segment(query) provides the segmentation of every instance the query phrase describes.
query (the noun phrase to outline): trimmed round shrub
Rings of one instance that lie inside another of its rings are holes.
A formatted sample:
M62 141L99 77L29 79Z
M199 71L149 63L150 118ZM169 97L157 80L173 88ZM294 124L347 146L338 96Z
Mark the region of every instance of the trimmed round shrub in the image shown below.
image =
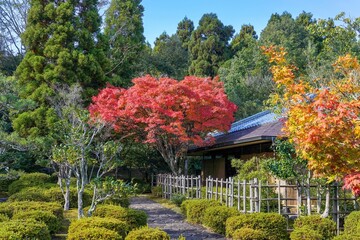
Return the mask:
M294 230L295 231L291 232L290 237L291 240L319 240L323 239L323 237L319 232L314 230L307 226L305 226L303 227L294 229Z
M224 206L216 206L214 207L206 208L203 219L203 224L211 229L215 232L222 234L225 234L225 228L226 220L230 217L240 215L240 213L237 209Z
M227 219L226 224L226 237L232 237L235 231L238 229L245 227L257 230L262 230L268 238L270 240L281 240L288 239L288 235L286 227L286 219L282 215L275 213L253 213L249 214L241 214L238 216L231 217Z
M170 199L172 203L173 203L179 207L181 206L182 202L186 200L186 196L182 194L174 194L170 197L172 198Z
M61 225L61 219L59 219L52 213L48 211L36 210L32 210L30 211L18 212L13 215L12 219L20 219L18 220L25 219L34 219L34 220L42 222L46 224L50 232L50 233L54 233L58 231L60 229Z
M188 221L192 223L203 223L203 217L206 209L210 207L220 206L221 205L218 201L214 200L198 199L194 200L190 200L187 204L186 202L186 211L187 209L186 216Z
M145 212L138 210L133 209L129 209L114 205L98 205L96 209L93 214L93 216L96 216L105 218L110 217L125 221L126 222L130 225L130 229L139 228L137 227L145 226L147 223L147 215Z
M151 240L170 240L170 236L164 231L161 230L157 228L150 228L146 226L147 227L142 227L138 229L133 230L126 236L125 240L142 240L146 239Z
M116 232L112 230L106 229L108 228L99 227L95 227L93 228L80 229L77 231L73 232L69 232L67 236L67 240L105 240L109 239L114 240L122 240L123 238Z
M49 240L51 239L49 231L47 227L43 222L39 222L35 220L31 219L27 219L29 220L12 220L5 222L1 222L0 225L0 239L22 239L43 240Z
M11 169L8 173L4 174L0 174L0 192L8 192L8 188L11 183L19 179L20 175L23 173L18 171L12 170Z
M336 223L333 221L327 218L323 218L319 215L312 215L308 216L302 216L296 219L294 223L294 230L305 227L305 226L313 230L318 232L321 235L323 240L332 239L336 234Z
M9 220L9 219L8 215L4 214L0 214L0 222L10 221Z
M63 208L59 203L53 202L37 202L27 201L24 201L20 202L10 202L0 203L0 214L5 214L10 217L12 217L14 213L27 211L36 210L48 211L54 214L58 219L62 219L63 217Z
M345 234L341 234L333 238L332 240L359 240L360 238L360 233L358 234L356 233L352 235L353 234L349 234L343 233Z
M65 202L63 195L59 186L58 186L43 190L44 195L48 197L48 201L59 202L62 206L63 204L64 206ZM70 191L70 208L77 208L77 197L78 197L76 188L71 186ZM92 195L91 191L86 189L83 194L83 206L90 206L92 201Z
M11 183L8 188L9 192L11 195L17 192L19 192L23 189L29 187L38 187L43 186L50 183L50 185L54 185L55 184L51 184L51 176L43 173L27 173L29 174L25 174L21 175L19 179Z
M353 211L345 218L344 229L344 233L347 234L352 234L359 233L360 235L360 231L357 230L357 229L360 224L360 211Z
M241 228L236 230L233 235L233 240L266 240L268 239L265 234L262 230L247 228L246 226L245 228Z
M188 205L192 202L190 201L194 201L191 199L189 200L187 200L183 201L181 205L180 204L180 208L183 215L184 213L184 215L186 218L187 210Z
M116 196L112 196L112 197L104 201L104 204L115 205L122 206L120 207L128 208L130 206L130 202L129 197L125 196L120 196L122 197Z
M84 218L71 222L70 226L69 227L68 233L71 234L80 230L87 229L91 229L96 227L100 228L104 228L117 232L121 237L125 237L128 232L130 231L130 227L129 224L124 221L119 220L119 219L107 217L108 218L94 217L90 217L88 218Z
M46 202L50 202L50 198L46 195L44 193L44 189L40 187L30 187L28 188L22 189L22 190L10 196L7 201L11 202L24 201L33 201Z

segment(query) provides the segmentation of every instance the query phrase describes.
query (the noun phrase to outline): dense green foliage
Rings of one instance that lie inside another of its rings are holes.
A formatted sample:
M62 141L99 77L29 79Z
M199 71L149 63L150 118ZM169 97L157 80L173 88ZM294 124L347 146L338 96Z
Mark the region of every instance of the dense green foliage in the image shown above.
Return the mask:
M188 43L188 46L190 54L191 64L189 68L189 72L191 75L202 76L209 76L213 77L217 75L219 66L231 57L231 53L229 43L229 41L233 35L234 31L232 26L226 26L218 19L217 14L211 13L209 14L204 14L200 20L198 27L194 30Z
M226 222L226 237L232 237L235 231L241 228L245 227L257 230L262 230L268 238L270 240L281 240L288 239L288 234L286 228L286 219L282 215L275 213L253 213L249 214L242 214L238 216L230 217Z
M50 233L55 233L60 229L61 225L61 219L59 219L52 213L48 211L36 210L30 210L32 211L17 212L13 215L12 219L16 220L33 219L37 221L42 222L46 224Z
M145 39L143 35L144 28L142 19L144 10L143 6L141 4L141 0L111 0L110 5L106 12L104 33L108 41L109 48L108 51L108 57L111 64L109 72L107 74L111 77L111 81L115 86L128 87L131 83L131 79L135 77L139 74L139 64L141 60L139 56L145 48Z
M50 176L46 174L40 173L28 173L30 174L25 174L21 175L19 179L10 184L8 188L9 193L12 194L19 192L23 189L30 187L40 187L46 185L51 185Z
M182 194L174 194L170 197L172 198L170 199L172 203L173 203L180 207L182 203L182 202L186 200L186 196Z
M320 240L324 239L322 235L317 231L308 226L303 226L305 227L296 228L291 232L290 237L291 240ZM325 238L328 239L330 238Z
M230 217L240 215L240 212L235 208L230 208L226 206L216 206L214 207L210 207L206 209L204 215L203 220L203 224L213 230L214 232L219 233L224 235L225 233L225 228L226 220Z
M75 233L79 231L82 231L86 229L89 231L94 228L104 228L117 232L120 236L124 238L129 231L130 227L128 223L124 221L114 218L108 217L104 218L98 217L87 217L89 218L84 218L71 222L68 232L69 236L71 236Z
M170 237L166 232L156 228L150 228L146 226L147 227L142 227L138 229L133 230L126 236L125 240L141 240L145 239L152 240L170 240Z
M360 211L353 211L345 218L344 229L344 233L347 234L354 234L356 233L360 235Z
M34 202L24 201L22 202L10 202L0 203L0 214L5 214L10 217L11 217L16 213L22 211L29 211L36 210L47 211L53 213L57 218L58 219L63 219L63 210L62 206L58 203L52 202Z
M45 223L39 222L35 220L31 219L27 220L12 220L5 222L0 222L0 239L8 240L9 239L24 239L45 240L49 240L51 239L49 231Z
M128 209L121 207L113 205L98 205L96 209L93 214L93 216L101 217L106 218L115 218L124 221L130 225L130 229L139 228L137 227L145 226L147 223L147 216L145 212L138 210L132 209Z
M323 237L321 239L325 240L326 239L330 239L336 235L336 223L333 221L327 218L322 218L321 216L317 215L312 215L308 216L302 216L296 219L294 223L294 230L302 228L309 228L315 231ZM299 230L296 236L301 236L301 233L306 232L305 230L301 231ZM302 239L300 238L295 238L298 239Z
M203 223L204 219L205 210L208 208L222 205L217 201L213 200L201 199L195 199L193 200L187 200L183 202L181 206L183 208L181 209L186 208L186 219L191 223Z
M266 240L268 239L264 231L258 229L254 229L246 227L242 227L244 228L237 229L233 234L233 235L232 239L237 240Z
M95 227L91 228L81 229L80 230L73 232L69 233L67 237L67 240L97 240L104 239L121 240L123 239L118 233L112 230L102 227Z

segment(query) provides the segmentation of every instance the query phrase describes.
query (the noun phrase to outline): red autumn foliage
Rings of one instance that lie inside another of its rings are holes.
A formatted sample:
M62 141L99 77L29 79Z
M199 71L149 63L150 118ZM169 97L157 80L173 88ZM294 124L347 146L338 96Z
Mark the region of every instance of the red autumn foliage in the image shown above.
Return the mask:
M212 138L208 134L214 131L227 131L234 120L233 115L237 107L228 100L223 88L223 84L218 79L202 78L190 76L181 81L179 81L169 78L163 78L157 79L148 75L133 80L134 85L127 90L111 86L109 86L101 91L97 96L93 97L93 103L90 107L90 113L93 118L98 117L111 124L116 131L126 134L133 133L137 139L144 142L153 144L159 151L166 161L173 161L183 157L187 150L187 147L191 144L201 146L210 142ZM173 171L178 171L174 168L171 167Z

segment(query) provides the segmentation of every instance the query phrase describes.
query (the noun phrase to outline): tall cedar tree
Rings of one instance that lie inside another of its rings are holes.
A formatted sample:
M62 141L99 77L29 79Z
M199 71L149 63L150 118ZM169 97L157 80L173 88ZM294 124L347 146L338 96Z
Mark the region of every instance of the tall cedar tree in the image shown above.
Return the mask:
M194 30L194 22L186 17L183 20L178 23L176 34L182 43L183 47L187 49L188 49L188 42L190 41L191 35Z
M191 77L186 77L181 81L168 78L163 78L157 79L150 76L133 79L134 86L126 90L121 88L109 87L102 90L99 95L93 98L93 103L90 108L90 113L93 118L99 117L113 126L115 130L125 135L127 134L135 136L140 141L151 144L158 150L174 174L181 174L184 168L184 158L190 145L202 146L214 139L207 134L216 131L227 131L234 119L233 114L237 107L228 100L224 92L222 83L216 79Z
M141 0L112 0L109 8L106 14L106 19L105 34L109 41L110 47L108 54L109 58L111 61L111 68L108 74L112 79L113 84L125 87L131 85L131 79L134 78L139 70L138 66L140 62L140 53L144 50L145 44L145 39L143 35L144 29L142 20L144 9L141 4Z
M222 63L230 58L231 56L229 41L233 35L234 31L232 25L226 26L218 19L217 14L211 13L209 14L204 14L200 20L197 29L193 31L189 43L189 48L191 63L189 68L189 72L191 75L202 76L209 76L213 77L217 75L218 70Z
M61 84L71 85L78 82L83 87L85 100L96 93L97 89L105 84L104 71L104 66L108 66L103 49L104 43L100 31L101 19L97 10L98 0L75 0L71 1L61 0L32 0L28 16L28 23L22 39L27 51L26 55L16 70L16 74L23 87L20 92L21 98L30 99L36 103L36 107L27 110L16 116L13 122L13 127L21 136L32 137L47 135L57 119L57 114L51 104L51 99L56 93L54 89Z

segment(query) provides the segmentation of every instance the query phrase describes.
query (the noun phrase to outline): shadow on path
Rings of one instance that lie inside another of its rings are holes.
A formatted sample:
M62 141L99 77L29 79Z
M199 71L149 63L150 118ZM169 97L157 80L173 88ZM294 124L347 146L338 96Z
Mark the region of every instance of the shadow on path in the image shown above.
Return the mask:
M223 236L215 233L213 233L201 226L187 223L184 219L183 216L171 210L164 207L160 204L153 201L145 197L135 197L131 199L131 208L145 211L148 215L148 223L149 227L157 227L165 231L170 235L171 239L178 239L179 236L182 235L188 240L195 240L206 239L210 240L215 239L225 239Z

